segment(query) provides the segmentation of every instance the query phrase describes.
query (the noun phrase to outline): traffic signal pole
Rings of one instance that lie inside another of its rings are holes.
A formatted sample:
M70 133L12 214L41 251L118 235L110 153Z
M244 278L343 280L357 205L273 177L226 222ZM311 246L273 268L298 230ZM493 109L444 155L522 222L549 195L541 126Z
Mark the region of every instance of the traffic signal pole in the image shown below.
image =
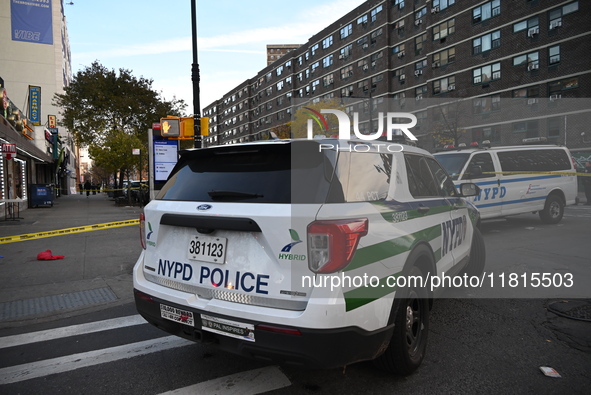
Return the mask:
M191 0L192 35L192 51L193 55L192 72L193 94L193 106L194 128L194 148L202 148L202 142L200 122L200 101L199 97L200 93L199 86L200 78L197 51L197 28L196 5L196 0Z

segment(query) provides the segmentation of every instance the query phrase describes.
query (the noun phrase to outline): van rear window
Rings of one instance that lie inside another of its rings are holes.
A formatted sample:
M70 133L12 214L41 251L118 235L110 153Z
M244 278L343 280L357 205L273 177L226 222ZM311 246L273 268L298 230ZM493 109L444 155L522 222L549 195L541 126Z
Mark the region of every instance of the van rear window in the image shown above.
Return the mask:
M531 172L554 171L570 170L572 166L570 159L566 151L562 149L539 149L535 150L520 150L501 152L497 154L500 162L501 168L503 172Z

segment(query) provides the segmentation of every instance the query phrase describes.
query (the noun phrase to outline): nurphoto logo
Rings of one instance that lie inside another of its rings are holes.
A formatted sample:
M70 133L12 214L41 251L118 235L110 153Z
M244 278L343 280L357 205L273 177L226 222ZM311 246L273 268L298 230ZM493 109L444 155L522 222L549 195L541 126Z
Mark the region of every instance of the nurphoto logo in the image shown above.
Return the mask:
M419 140L408 130L417 124L417 120L416 116L410 113L387 112L384 118L384 112L378 112L378 130L373 134L362 134L359 130L359 116L357 112L354 112L352 125L355 136L361 140L376 140L382 136L385 131L388 140L392 140L393 132L401 132L413 141ZM351 122L349 116L343 111L332 109L322 109L318 112L308 107L304 107L313 118L307 120L307 139L313 139L313 123L316 122L324 131L328 130L328 123L322 114L333 114L337 117L339 133L338 139L347 139L351 138ZM401 118L410 119L411 123L393 123Z

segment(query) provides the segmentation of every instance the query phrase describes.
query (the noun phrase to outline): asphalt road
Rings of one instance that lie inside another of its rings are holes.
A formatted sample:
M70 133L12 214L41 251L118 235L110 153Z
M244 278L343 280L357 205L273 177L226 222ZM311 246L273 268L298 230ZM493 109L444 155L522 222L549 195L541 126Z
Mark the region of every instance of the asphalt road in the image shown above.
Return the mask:
M412 394L484 393L591 394L591 322L559 316L550 311L556 304L574 306L579 301L557 287L549 287L540 296L521 283L513 287L463 288L450 293L449 298L437 300L432 311L427 355L421 368L408 378L398 377L376 370L371 362L358 363L342 369L310 370L268 364L224 353L209 345L181 342L137 319L134 307L126 295L131 293L130 271L138 251L138 236L136 227L126 227L111 231L100 231L68 236L72 251L63 262L53 261L39 275L29 274L30 280L41 283L41 277L54 276L55 284L48 280L44 292L71 292L99 287L111 289L117 298L113 301L9 320L0 321L0 394L54 393L67 394L159 394L175 390L187 393L253 393L266 392L280 394L339 393L393 393ZM571 272L580 297L591 300L591 245L588 241L591 206L567 207L565 218L559 225L543 225L534 214L483 223L483 230L487 251L487 271L495 276L538 272L564 275ZM17 266L0 260L1 302L23 299L18 287L34 288L18 270L28 265L35 269L43 268L27 257L44 246L39 240L0 246L1 255L17 254L23 260ZM114 208L112 214L127 219L137 215L134 208ZM539 366L553 367L563 377L553 378L542 375ZM70 272L60 274L50 270L52 264ZM0 226L0 236L15 232ZM105 222L112 220L110 214L102 213ZM93 220L80 214L78 221ZM91 250L93 257L80 258ZM69 257L76 262L65 262Z

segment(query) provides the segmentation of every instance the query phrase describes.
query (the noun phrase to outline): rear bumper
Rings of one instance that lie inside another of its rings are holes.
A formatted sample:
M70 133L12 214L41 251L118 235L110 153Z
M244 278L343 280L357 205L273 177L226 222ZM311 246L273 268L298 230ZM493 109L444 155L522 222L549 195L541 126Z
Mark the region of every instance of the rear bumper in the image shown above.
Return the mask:
M249 322L241 321L255 326L254 334L256 341L252 342L226 336L202 330L200 314L214 315L207 312L189 308L156 298L134 289L134 293L137 310L149 323L169 333L197 342L213 343L223 350L244 356L281 364L288 364L316 368L334 368L360 361L374 359L387 347L393 331L392 326L376 331L368 332L356 327L349 327L329 329L289 328L299 330L299 335L274 332L258 329L257 325L266 324L262 322ZM161 318L160 309L161 304L192 312L195 318L195 326L186 325ZM231 320L235 318L215 315L219 318Z

